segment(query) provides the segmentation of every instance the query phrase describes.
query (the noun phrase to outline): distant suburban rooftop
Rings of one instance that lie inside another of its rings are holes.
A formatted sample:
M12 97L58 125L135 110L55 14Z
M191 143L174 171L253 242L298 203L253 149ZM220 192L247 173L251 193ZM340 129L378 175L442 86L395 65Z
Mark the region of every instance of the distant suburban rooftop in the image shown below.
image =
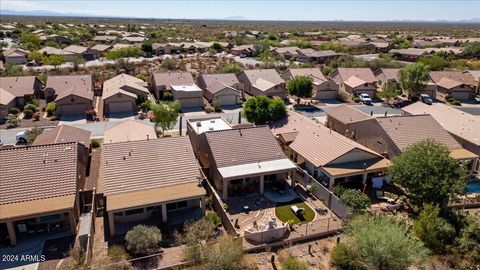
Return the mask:
M49 206L41 204L39 200L44 200L51 201L50 199L73 195L76 193L77 187L78 143L61 143L56 144L21 147L6 149L0 149L0 168L2 181L0 181L0 219L25 214L31 211L30 206L36 207L39 211L48 211ZM23 208L16 209L12 204L25 204ZM28 202L32 202L36 202L27 206ZM35 206L39 204L43 209ZM73 206L73 199L70 205Z
M258 80L270 82L270 84L275 85L280 84L285 82L276 71L275 69L260 69L258 70L245 70L244 73L248 79L252 84L260 84Z
M90 137L91 133L90 131L68 125L60 125L37 136L33 144L34 145L52 144L57 143L78 142L87 147L91 146L90 145Z
M344 124L347 124L373 118L367 114L363 113L362 111L358 110L352 106L342 104L338 106L328 111L327 110L327 115L339 121Z
M410 114L416 115L419 114L428 114L432 116L445 130L476 145L480 146L480 117L466 113L444 104L435 103L430 106L420 102L416 102L401 109Z
M395 68L382 68L375 72L375 73L377 77L379 80L383 79L384 81L384 82L388 80L393 80L398 81L398 77L399 71L401 69Z
M350 78L355 77L360 79L366 83L372 83L377 81L377 80L370 68L337 68L338 73L344 82L349 80Z
M103 167L104 193L108 196L122 193L138 191L146 191L153 189L192 183L197 184L200 178L200 171L199 166L195 157L188 137L178 137L174 138L164 138L148 140L103 144Z
M71 45L66 47L62 50L69 52L75 53L76 54L80 54L84 53L89 50L88 49L87 47L75 45Z
M196 119L198 120L193 119L189 120L193 129L194 129L197 134L199 134L210 131L216 131L232 129L231 125L225 120L221 117L217 117L219 118L205 119L207 120L201 119Z
M311 77L314 82L322 81L326 81L326 79L319 68L291 68L286 71L290 71L292 77L299 76L306 76Z
M92 47L91 48L91 49L99 52L103 52L106 51L112 47L111 45L101 44L97 44Z
M145 140L153 140L157 138L156 133L154 127L150 125L146 125L140 122L133 120L127 120L129 121L124 121L106 130L104 134L104 144L123 142L127 142Z
M192 74L189 72L166 72L162 73L154 73L153 75L155 83L155 86L165 85L167 89L167 90L171 90L170 85L191 85L195 83Z
M465 73L461 71L432 71L429 73L432 81L438 85L448 89L458 86L462 84L473 86L476 86L476 83L473 77L469 74Z

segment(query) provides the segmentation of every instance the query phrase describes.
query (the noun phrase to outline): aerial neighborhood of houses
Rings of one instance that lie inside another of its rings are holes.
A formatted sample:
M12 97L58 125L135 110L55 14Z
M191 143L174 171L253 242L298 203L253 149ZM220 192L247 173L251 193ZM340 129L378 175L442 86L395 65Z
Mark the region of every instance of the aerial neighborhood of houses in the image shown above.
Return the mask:
M416 211L411 194L418 192L397 178L408 176L398 172L406 158L418 147L432 147L445 154L444 158L462 170L462 193L442 200L451 208L480 208L480 70L480 37L458 37L397 34L363 34L356 32L295 31L283 32L224 30L206 38L183 38L178 25L128 24L70 22L26 23L2 21L0 27L2 51L0 68L0 255L29 250L35 245L45 246L42 254L61 245L53 239L71 239L71 250L79 250L93 269L103 269L96 258L98 250L111 249L110 243L126 243L127 251L133 250L130 235L142 225L161 229L162 254L157 270L186 266L191 261L175 255L176 249L188 246L190 238L180 242L173 238L203 219L214 222L214 236L232 235L241 240L243 252L254 252L301 243L341 234L352 217L363 211L377 215ZM348 191L367 198L367 206L360 210L341 194ZM146 256L159 252L160 248L137 253ZM1 260L0 269L16 266ZM124 257L123 262L134 268L134 262ZM439 174L440 167L425 174ZM432 159L442 156L433 150ZM209 28L199 25L198 32ZM429 192L436 193L434 184Z

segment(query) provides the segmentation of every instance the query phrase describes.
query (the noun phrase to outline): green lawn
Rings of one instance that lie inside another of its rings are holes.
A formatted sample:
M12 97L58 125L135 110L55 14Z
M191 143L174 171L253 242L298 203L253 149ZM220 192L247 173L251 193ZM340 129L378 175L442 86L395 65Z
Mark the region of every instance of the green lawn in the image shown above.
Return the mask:
M287 222L291 220L296 224L301 224L306 223L311 221L315 218L315 214L314 210L309 207L306 203L299 199L294 200L289 202L283 203L277 203L275 209L275 213L277 218L283 222ZM298 217L291 211L290 206L294 205L300 208L304 208L303 215L303 221Z

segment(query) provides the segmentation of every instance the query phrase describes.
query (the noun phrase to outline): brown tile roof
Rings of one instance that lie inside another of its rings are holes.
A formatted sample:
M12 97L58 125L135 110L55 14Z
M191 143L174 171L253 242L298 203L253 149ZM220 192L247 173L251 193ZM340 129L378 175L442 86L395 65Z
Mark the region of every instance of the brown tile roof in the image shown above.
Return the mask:
M370 68L337 68L333 73L334 75L337 71L340 76L342 82L349 80L352 77L356 77L366 82L367 83L373 83L377 81L377 80Z
M200 75L203 79L206 85L206 90L213 94L217 93L217 92L226 88L231 88L236 91L236 87L239 87L239 82L235 74L233 73L226 73L224 74L212 74L206 75L204 74Z
M0 149L0 169L2 182L0 180L0 205L10 204L28 201L37 200L68 195L76 194L78 173L77 169L78 157L78 143L62 143L55 144L12 148L10 149Z
M317 81L325 81L327 80L319 68L291 68L286 71L290 71L292 78L296 76L307 76L312 78L314 82Z
M380 80L383 79L384 83L387 80L393 80L398 81L398 77L399 71L401 69L393 68L381 68L375 72L376 77Z
M103 170L104 192L107 196L115 194L152 189L194 182L197 182L200 176L199 165L195 157L188 137L179 137L175 138L165 138L139 141L115 143L103 145L103 156L102 160Z
M171 90L170 85L191 85L195 83L192 74L189 72L166 72L164 73L154 73L153 75L155 82L155 86L165 85L167 90Z
M18 77L0 77L0 86L1 88L17 97L22 97L25 95L33 95L34 93L34 86L36 81L38 81L37 77L33 76L22 76Z
M47 131L37 136L33 144L34 145L52 144L57 143L78 142L87 147L91 146L90 145L90 137L91 133L90 131L68 125L61 125L57 127Z
M274 136L272 134L268 127L264 126L259 127L243 128L205 132L205 135L214 160L218 168L275 160L286 159L286 157Z
M89 49L97 51L99 52L103 52L106 51L111 48L113 47L110 45L101 44L97 44Z
M436 103L429 105L420 102L416 102L401 109L410 114L416 115L421 114L428 114L432 116L445 130L478 146L480 146L480 122L480 117L469 114L444 104Z
M0 105L6 105L13 101L15 98L16 97L9 92L0 87Z
M111 143L123 142L144 140L150 139L152 140L157 138L155 130L153 126L144 124L134 120L127 120L129 121L124 121L106 130L104 134L104 144Z
M276 71L275 69L260 69L256 70L246 70L243 72L252 85L255 85L260 80L268 81L274 85L280 84L285 82Z
M427 55L428 53L428 51L424 49L410 48L406 49L392 49L388 52L391 53L396 53L404 55L411 55L418 56Z
M0 220L18 218L30 216L34 215L38 216L51 214L53 212L58 212L62 210L72 209L74 208L76 195L75 194L71 195L59 196L56 197L26 201L8 204L0 204Z
M10 48L12 49L8 49L4 51L3 50L3 55L6 57L26 56L30 53L29 52L25 50L17 48Z
M76 54L80 54L84 53L88 51L88 48L83 46L73 45L71 45L66 47L62 50L69 52L75 53Z
M450 150L462 148L457 141L445 130L442 127L434 118L429 115L408 115L406 116L398 116L380 117L372 119L371 121L375 121L379 124L394 143L401 151L415 143L430 138L447 146Z
M129 92L135 94L135 97L137 97L136 93L142 93L148 96L149 92L147 88L147 83L140 79L127 74L120 74L104 82L103 87L102 99L104 100L120 92Z
M473 86L477 86L476 85L475 81L471 75L464 73L460 71L431 71L430 73L430 77L431 79L434 83L446 88L449 89L462 84Z
M275 136L290 134L293 132L298 132L294 140L289 145L293 150L301 155L317 167L324 166L349 152L356 150L366 152L371 154L373 159L379 157L380 155L365 147L341 135L318 123L295 112L289 112L287 117L281 120L275 122L270 125L271 131Z
M79 75L57 76L50 76L47 78L46 89L49 88L54 89L57 95L57 99L73 94L88 99L93 100L93 84L92 77L89 73L89 75Z
M331 117L339 121L344 124L347 124L373 118L367 114L363 113L362 111L358 110L352 106L342 104L328 111L327 112L328 117Z

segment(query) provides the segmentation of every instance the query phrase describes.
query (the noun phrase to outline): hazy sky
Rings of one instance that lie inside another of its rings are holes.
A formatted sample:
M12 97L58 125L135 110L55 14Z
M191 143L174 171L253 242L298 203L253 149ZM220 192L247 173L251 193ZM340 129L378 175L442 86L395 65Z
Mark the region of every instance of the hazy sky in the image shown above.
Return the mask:
M241 16L247 19L262 20L392 20L459 20L480 17L480 0L473 0L453 1L449 0L425 1L405 0L401 1L395 0L347 1L343 0L329 1L287 1L283 0L269 1L244 0L228 1L158 1L152 0L148 1L106 0L78 0L74 1L68 0L63 1L51 0L0 0L0 15L2 9L21 11L38 10L45 10L58 12L83 13L94 15L113 16L169 18L187 18L192 19L215 18L224 18L234 16Z

